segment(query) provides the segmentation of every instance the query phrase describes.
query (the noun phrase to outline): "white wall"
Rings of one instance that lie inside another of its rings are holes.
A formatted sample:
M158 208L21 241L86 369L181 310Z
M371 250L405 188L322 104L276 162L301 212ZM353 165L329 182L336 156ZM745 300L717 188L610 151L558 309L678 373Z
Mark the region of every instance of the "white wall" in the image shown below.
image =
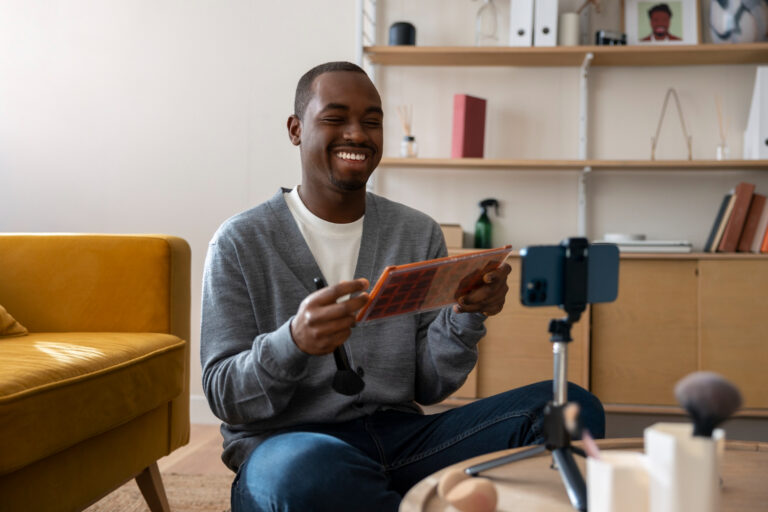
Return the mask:
M318 62L355 58L355 0L248 1L158 0L4 0L0 12L0 231L161 232L183 237L192 245L193 422L210 416L203 400L198 359L200 280L208 240L224 218L269 198L281 186L293 186L300 178L298 152L287 140L285 126L298 76ZM383 95L387 120L385 155L396 155L400 137L395 105L414 103L415 131L423 156L449 156L452 94L464 92L489 98L486 156L501 158L576 158L578 79L576 68L379 68L377 80ZM666 87L677 86L694 140L694 158L711 158L716 144L714 93L721 93L730 124L731 153L739 154L755 66L718 67L597 69L591 74L590 156L596 158L646 158ZM495 219L495 242L517 245L554 242L575 232L577 173L390 169L378 172L377 189L387 196L417 206L442 222L459 222L470 232L478 213L476 202L492 195L502 200L501 218ZM589 179L590 233L596 237L607 231L642 232L661 238L686 238L702 246L721 196L740 179L755 182L763 193L768 192L768 172L681 172L600 174ZM416 24L418 44L471 44L476 3L460 0L380 0L380 38L392 21L407 19ZM669 111L658 158L684 157L675 112ZM503 38L509 2L500 1Z
M184 237L192 247L192 369L193 421L209 414L202 397L199 357L200 280L208 241L222 220L270 197L281 185L292 186L300 179L298 151L289 143L285 123L293 107L293 95L298 77L313 65L330 60L353 60L355 55L355 0L273 2L241 0L216 1L100 0L35 1L5 0L0 7L0 231L166 233Z

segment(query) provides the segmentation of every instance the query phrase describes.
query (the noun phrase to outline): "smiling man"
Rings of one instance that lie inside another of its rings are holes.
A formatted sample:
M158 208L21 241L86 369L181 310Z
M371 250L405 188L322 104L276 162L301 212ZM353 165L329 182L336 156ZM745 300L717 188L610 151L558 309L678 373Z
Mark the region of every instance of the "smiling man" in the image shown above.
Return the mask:
M459 305L418 315L402 316L355 326L355 313L367 302L369 284L388 266L446 256L445 244L438 224L422 213L366 191L366 183L381 159L383 142L383 112L378 91L361 68L348 62L332 62L313 68L298 81L294 113L287 121L289 140L301 150L302 179L299 187L279 190L270 200L224 222L210 242L203 279L201 350L204 389L213 412L223 420L224 461L237 475L232 488L232 512L264 510L307 511L394 511L411 485L444 466L487 452L542 442L542 408L552 397L551 382L533 384L435 415L424 415L418 404L436 404L459 388L477 361L477 344L485 333L484 320L502 310L507 290L508 264L484 275L483 285L459 299ZM600 402L585 390L572 385L568 399L580 402L585 423L595 437L603 436L604 418ZM351 393L334 390L335 348L341 347L364 387ZM317 291L315 279L321 278L328 286Z

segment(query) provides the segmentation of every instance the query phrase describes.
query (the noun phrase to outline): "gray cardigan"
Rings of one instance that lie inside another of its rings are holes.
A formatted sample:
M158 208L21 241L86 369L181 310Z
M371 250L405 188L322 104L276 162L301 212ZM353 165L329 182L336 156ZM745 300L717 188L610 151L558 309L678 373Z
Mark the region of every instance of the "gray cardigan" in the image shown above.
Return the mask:
M485 333L482 314L456 314L449 308L417 315L395 317L356 326L346 344L353 368L363 368L365 388L358 396L344 396L330 387L336 369L333 355L313 356L300 351L292 340L289 325L302 300L314 290L313 278L322 275L279 190L269 201L225 221L209 244L203 279L201 345L204 390L213 412L223 421L224 461L234 471L260 442L279 429L306 423L343 422L387 408L421 412L417 404L437 403L459 388L477 361L476 344ZM442 257L447 253L439 225L423 213L368 192L363 231L355 278L366 277L373 285L386 266Z

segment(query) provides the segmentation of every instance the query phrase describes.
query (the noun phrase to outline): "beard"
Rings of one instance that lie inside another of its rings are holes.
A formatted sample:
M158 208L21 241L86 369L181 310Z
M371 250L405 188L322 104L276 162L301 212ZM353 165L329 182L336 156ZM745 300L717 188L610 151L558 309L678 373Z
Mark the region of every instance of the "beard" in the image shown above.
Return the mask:
M331 183L335 186L342 190L347 191L357 191L366 186L366 180L343 180L338 178L331 172L330 179Z

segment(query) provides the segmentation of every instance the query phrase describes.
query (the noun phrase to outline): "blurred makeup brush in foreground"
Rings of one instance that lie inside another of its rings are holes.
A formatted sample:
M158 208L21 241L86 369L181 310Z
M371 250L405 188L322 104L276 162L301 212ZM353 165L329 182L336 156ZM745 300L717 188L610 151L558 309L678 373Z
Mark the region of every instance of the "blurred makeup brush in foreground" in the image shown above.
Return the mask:
M693 436L711 437L714 429L733 414L742 404L742 397L737 387L717 373L711 372L693 372L682 379L675 385L675 395L679 403L687 410L693 421L694 427Z

